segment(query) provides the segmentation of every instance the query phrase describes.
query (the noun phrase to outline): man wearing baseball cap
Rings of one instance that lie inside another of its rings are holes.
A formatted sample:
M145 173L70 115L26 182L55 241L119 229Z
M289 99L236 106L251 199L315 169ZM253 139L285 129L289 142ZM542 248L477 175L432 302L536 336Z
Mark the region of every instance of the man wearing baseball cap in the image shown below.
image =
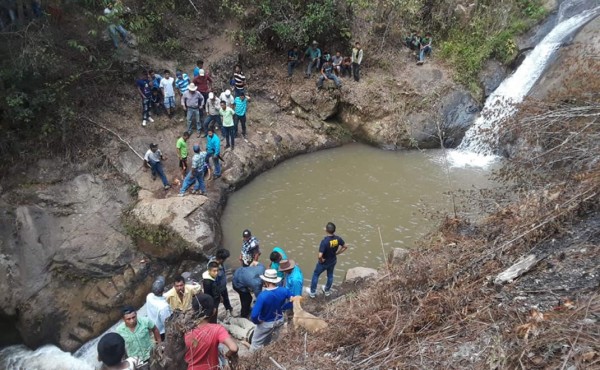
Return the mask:
M205 133L204 138L208 132L209 126L212 122L213 126L213 129L221 129L221 119L219 111L220 109L220 99L212 92L210 92L206 103L207 117L204 123L204 129Z
M250 230L247 229L242 232L243 242L241 250L240 259L242 266L248 266L254 261L258 261L258 259L261 254L258 239L251 234Z
M256 303L251 312L251 320L257 325L253 336L250 350L255 351L267 345L273 340L277 338L280 329L284 322L283 311L292 309L292 303L288 301L293 295L288 289L278 286L283 278L277 276L277 271L273 269L267 269L263 275L260 275L264 288L257 298Z
M332 287L334 275L333 274L335 266L337 262L337 255L341 254L348 248L343 239L335 234L336 228L335 224L331 222L328 222L325 228L326 235L321 242L319 247L318 260L311 281L311 286L307 290L311 298L315 298L319 277L325 271L327 271L327 280L326 285L322 286L322 290L325 296L329 296L331 293L330 289Z

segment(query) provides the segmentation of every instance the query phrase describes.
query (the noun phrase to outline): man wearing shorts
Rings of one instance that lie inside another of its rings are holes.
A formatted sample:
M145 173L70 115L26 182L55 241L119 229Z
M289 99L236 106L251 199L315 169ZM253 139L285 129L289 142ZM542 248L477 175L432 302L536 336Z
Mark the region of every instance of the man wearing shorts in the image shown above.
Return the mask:
M182 178L185 178L188 169L187 160L188 153L187 142L189 138L190 134L186 130L182 135L176 142L176 149L179 160L179 166L182 172Z
M161 79L160 83L160 87L162 91L164 98L164 106L170 119L171 118L174 112L175 105L174 78L170 74L170 70L165 70L164 73L165 77Z

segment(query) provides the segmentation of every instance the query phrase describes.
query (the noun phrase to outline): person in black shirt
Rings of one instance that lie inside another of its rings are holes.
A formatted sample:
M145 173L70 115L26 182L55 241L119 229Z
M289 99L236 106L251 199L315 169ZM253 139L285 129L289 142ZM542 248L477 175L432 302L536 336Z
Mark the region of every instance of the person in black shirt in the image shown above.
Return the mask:
M315 298L319 277L325 271L327 271L327 283L322 288L322 289L326 297L331 294L330 290L333 283L333 274L335 266L337 262L337 255L341 254L348 248L343 239L335 234L336 228L335 224L329 222L325 228L327 234L320 243L319 249L318 260L313 275L310 288L307 288L309 294L311 298Z

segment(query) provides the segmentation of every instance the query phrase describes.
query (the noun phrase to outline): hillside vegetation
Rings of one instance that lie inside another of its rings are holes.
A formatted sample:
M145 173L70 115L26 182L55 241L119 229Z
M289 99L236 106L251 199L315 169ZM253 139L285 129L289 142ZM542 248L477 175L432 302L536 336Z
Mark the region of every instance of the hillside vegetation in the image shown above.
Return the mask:
M433 32L434 37L434 51L456 71L456 80L477 91L477 75L485 60L492 57L507 62L517 53L514 37L541 19L546 13L539 0L476 1L452 0L380 0L376 1L348 0L275 1L271 0L248 1L149 0L145 1L125 0L123 4L123 25L136 36L138 50L144 55L156 55L190 65L196 58L187 38L194 28L208 28L214 33L225 33L231 42L238 45L240 53L254 59L259 55L268 64L272 54L298 44L301 48L314 38L333 48L348 50L351 41L360 40L368 49L367 64L385 69L395 66L389 50L401 48L404 39L411 29ZM130 81L138 66L129 49L115 51L106 35L107 18L102 15L104 0L54 1L40 18L24 18L21 23L8 26L0 33L0 127L5 134L0 140L0 153L5 157L4 166L30 157L31 143L36 142L35 149L73 158L84 149L83 139L93 134L77 119L82 109L102 109L102 97L120 80Z

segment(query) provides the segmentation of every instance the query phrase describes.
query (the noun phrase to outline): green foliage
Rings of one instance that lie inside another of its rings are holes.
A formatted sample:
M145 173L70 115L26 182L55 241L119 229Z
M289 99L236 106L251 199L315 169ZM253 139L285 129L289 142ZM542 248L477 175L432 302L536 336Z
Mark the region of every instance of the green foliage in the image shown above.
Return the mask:
M243 24L248 25L242 30L243 42L250 48L255 48L262 45L280 48L295 45L307 45L312 39L333 41L338 40L347 41L352 34L350 29L349 18L344 13L346 6L346 2L341 0L287 0L229 1L221 2L221 12L227 16L233 16L240 19Z

